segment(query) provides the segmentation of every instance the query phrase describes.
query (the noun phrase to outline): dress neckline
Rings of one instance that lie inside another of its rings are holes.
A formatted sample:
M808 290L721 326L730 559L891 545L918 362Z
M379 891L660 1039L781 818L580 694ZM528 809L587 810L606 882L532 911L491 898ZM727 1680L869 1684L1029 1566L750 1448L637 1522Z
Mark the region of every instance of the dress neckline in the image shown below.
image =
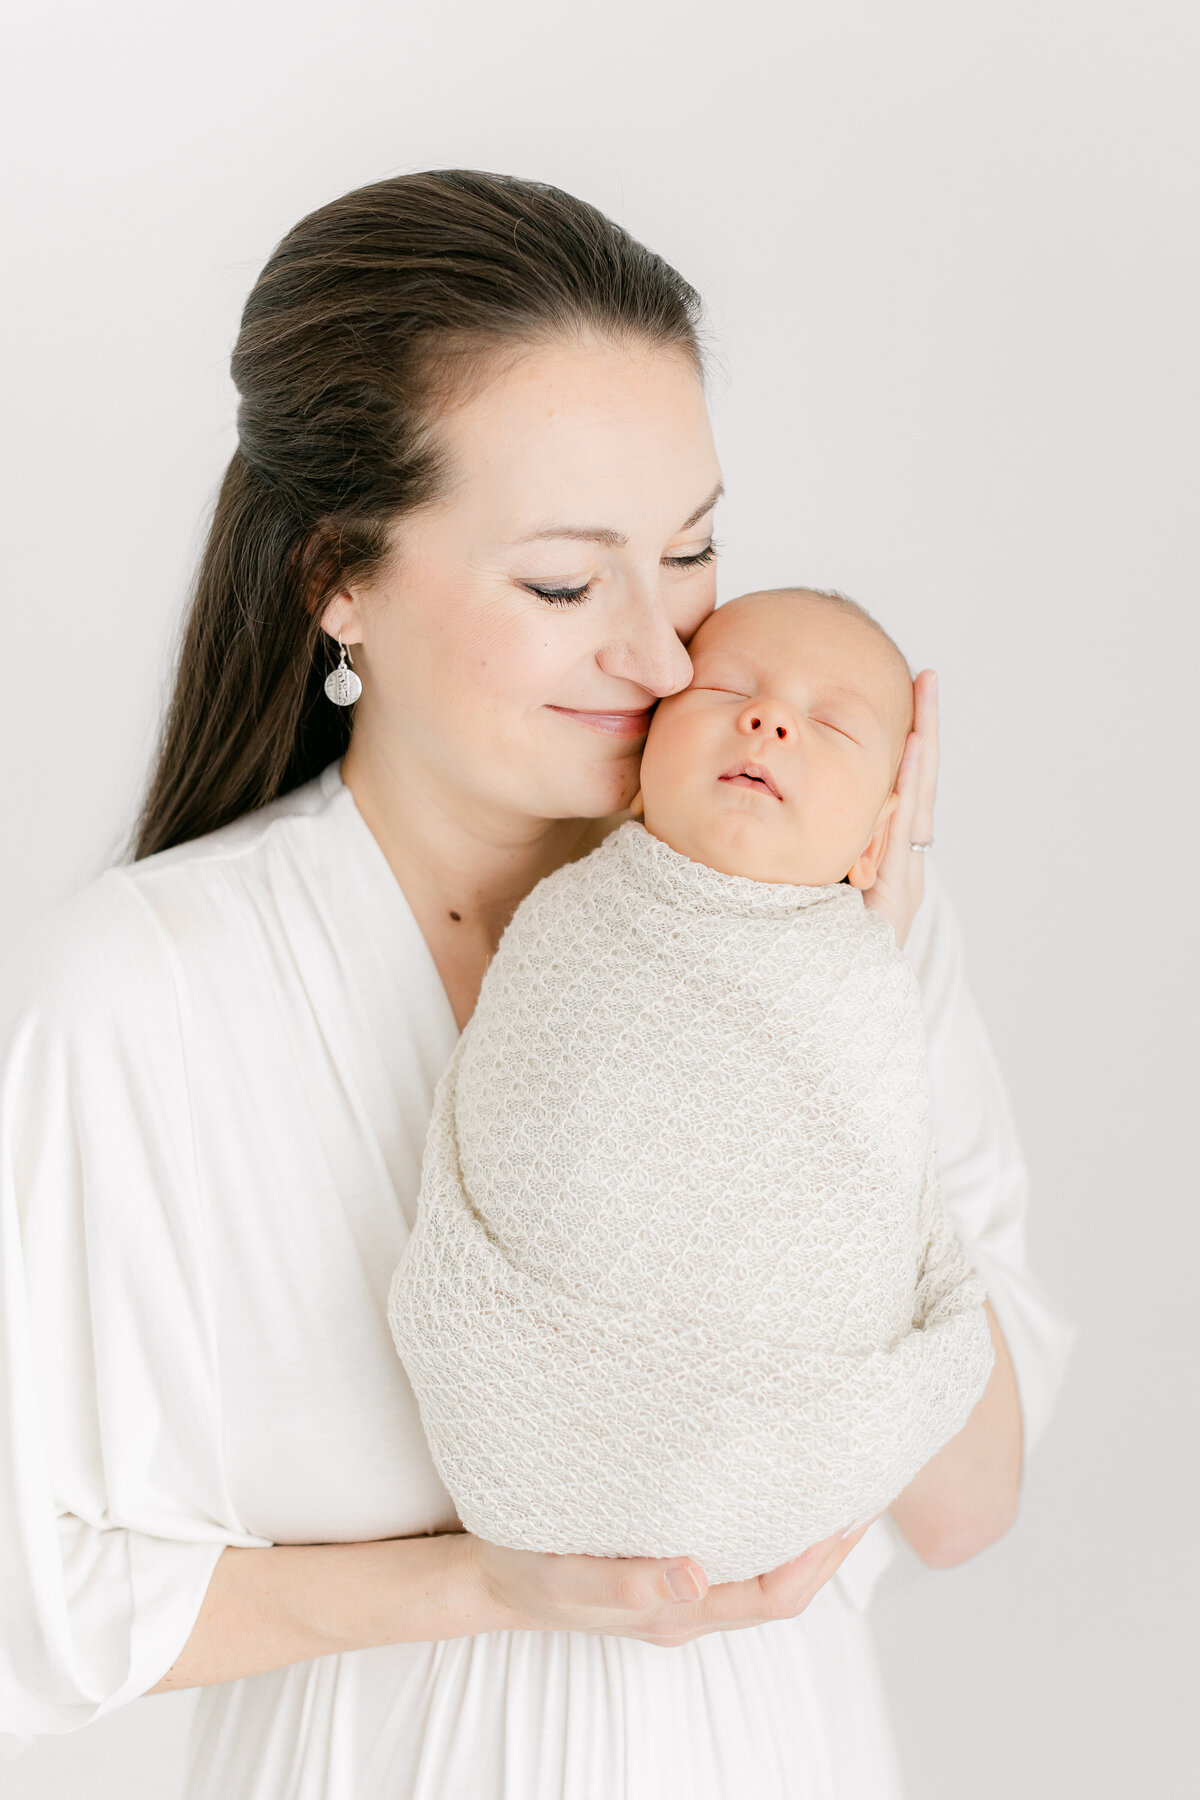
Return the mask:
M357 890L356 899L377 928L378 942L358 947L364 952L376 951L378 973L387 987L387 971L395 969L395 956L387 954L393 945L407 941L424 974L425 1001L435 1014L441 1014L440 1025L451 1047L460 1034L458 1024L435 958L402 885L341 775L341 757L328 765L316 779L320 798L340 816L351 867L332 874L348 874Z

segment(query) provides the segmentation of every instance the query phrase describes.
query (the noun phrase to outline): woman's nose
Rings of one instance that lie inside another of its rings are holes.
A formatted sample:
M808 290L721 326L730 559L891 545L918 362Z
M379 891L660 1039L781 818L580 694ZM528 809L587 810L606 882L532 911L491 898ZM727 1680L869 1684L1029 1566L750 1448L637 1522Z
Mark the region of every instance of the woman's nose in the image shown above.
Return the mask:
M788 708L781 703L761 698L753 701L741 710L737 723L740 731L752 738L788 742L794 741L796 734L795 720Z
M690 686L693 674L691 661L673 623L663 610L656 608L640 609L635 626L624 639L609 643L599 654L597 660L606 672L635 683L661 699Z

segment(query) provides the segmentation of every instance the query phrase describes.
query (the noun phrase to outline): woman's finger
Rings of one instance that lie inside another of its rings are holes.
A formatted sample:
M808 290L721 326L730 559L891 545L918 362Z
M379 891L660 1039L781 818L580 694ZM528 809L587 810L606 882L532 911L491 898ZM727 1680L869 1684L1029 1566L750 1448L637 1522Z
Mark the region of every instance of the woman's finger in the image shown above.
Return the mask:
M911 852L909 848L917 825L921 772L925 749L924 741L915 728L906 743L896 781L897 805L891 818L887 850L889 862L888 876L898 879L909 875Z
M902 947L913 918L923 897L923 857L913 852L909 844L914 840L919 764L923 746L919 736L914 730L906 742L895 784L895 807L889 816L887 837L873 884L863 891L864 905L892 923L898 946Z
M681 1558L668 1562L646 1558L601 1558L583 1555L569 1555L556 1559L564 1595L569 1594L572 1601L589 1606L645 1612L666 1606L686 1610L679 1602L697 1603L711 1591L702 1567L691 1558Z
M940 758L939 743L939 722L936 671L924 669L914 681L914 727L921 737L923 746L915 790L915 803L908 840L927 844L933 837L933 818Z
M819 1589L836 1571L875 1520L871 1519L844 1537L835 1536L810 1547L809 1551L761 1577L760 1583L764 1596L774 1612L783 1616L793 1616L805 1607Z
M671 1621L671 1629L694 1636L713 1630L747 1627L798 1614L831 1577L868 1528L866 1524L845 1538L836 1537L818 1542L781 1567L745 1581L722 1583L710 1587L704 1600L690 1607L680 1606Z

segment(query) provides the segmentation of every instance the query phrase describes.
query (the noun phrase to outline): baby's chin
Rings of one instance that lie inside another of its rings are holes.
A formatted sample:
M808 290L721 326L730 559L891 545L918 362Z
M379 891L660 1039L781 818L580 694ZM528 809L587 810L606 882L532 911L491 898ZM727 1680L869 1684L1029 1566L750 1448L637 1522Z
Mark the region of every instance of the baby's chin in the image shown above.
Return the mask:
M718 806L687 818L647 807L646 827L656 836L688 859L723 873L776 884L821 885L839 878L815 872L811 858L798 853L794 841L789 842L789 824L778 801L771 802L780 809L780 818L761 817L751 808ZM756 797L752 805L757 809L765 804Z

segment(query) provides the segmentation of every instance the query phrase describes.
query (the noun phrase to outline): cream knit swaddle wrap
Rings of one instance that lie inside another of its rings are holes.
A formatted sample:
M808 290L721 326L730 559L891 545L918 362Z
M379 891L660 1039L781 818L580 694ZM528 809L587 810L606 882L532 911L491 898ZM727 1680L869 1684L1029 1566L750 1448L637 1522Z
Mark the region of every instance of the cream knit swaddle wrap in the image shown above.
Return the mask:
M764 1573L818 1540L879 1513L967 1419L993 1367L983 1288L945 1216L938 1193L918 984L889 927L850 885L782 886L723 874L690 861L632 822L539 884L517 910L488 969L475 1011L438 1086L425 1150L417 1223L392 1281L388 1314L438 1470L468 1531L505 1546L612 1556L695 1556L712 1583Z

